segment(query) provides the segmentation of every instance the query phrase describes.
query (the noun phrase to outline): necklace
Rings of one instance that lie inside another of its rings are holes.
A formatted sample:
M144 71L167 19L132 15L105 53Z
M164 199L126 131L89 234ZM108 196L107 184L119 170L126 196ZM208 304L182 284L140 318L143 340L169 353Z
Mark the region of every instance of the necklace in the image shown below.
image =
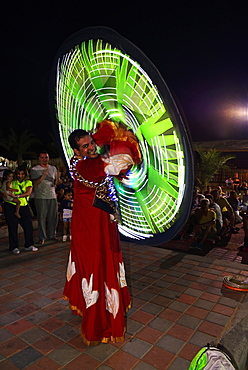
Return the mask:
M107 203L113 207L113 202L117 202L118 200L116 193L115 187L111 176L106 174L105 178L100 182L96 182L90 181L84 178L78 171L76 167L78 162L81 160L86 160L87 158L86 157L82 158L81 158L74 156L71 161L70 172L71 176L87 187L94 188L96 189L95 196L97 198Z

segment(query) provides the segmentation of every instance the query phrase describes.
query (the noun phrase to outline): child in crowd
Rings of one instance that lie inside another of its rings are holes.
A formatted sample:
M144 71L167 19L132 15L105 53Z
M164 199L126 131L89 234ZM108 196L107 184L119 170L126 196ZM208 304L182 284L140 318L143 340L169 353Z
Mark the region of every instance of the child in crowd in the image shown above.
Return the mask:
M14 213L16 217L21 218L20 213L20 200L14 197L14 192L18 192L20 190L18 189L14 189L11 187L13 179L13 172L10 170L5 170L3 174L3 182L2 186L1 191L5 196L3 198L4 201L9 201L16 204L16 208L15 213Z
M65 192L64 188L61 187L58 191L57 194L57 201L59 205L60 205L60 204L64 198L64 194Z
M63 222L63 239L61 240L66 241L67 239L67 235L68 229L69 227L70 240L71 238L71 227L72 209L73 205L72 196L73 195L71 190L66 190L64 194L64 199L61 201L59 209L60 214L60 218Z

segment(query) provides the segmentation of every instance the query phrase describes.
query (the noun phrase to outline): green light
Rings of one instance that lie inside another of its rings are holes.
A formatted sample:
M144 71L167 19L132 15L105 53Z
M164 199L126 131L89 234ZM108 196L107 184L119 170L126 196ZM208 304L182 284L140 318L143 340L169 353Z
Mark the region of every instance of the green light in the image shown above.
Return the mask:
M122 233L136 239L151 238L154 234L163 232L170 228L177 219L184 196L185 186L185 165L183 148L180 135L157 88L142 67L128 55L102 40L87 40L73 48L60 58L57 65L56 106L60 137L68 165L73 153L66 139L74 129L80 128L90 131L94 131L98 122L107 118L117 122L121 122L132 130L138 138L143 157L143 161L141 165L133 167L127 179L121 183L114 179L118 195L122 221L119 228Z

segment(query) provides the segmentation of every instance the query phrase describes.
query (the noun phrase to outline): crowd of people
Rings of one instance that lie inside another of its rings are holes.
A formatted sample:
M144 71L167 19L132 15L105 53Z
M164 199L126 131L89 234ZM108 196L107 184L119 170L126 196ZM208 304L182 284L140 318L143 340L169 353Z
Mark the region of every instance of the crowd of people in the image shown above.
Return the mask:
M38 247L34 246L32 217L36 216L38 223L38 240L36 244L44 244L46 240L57 240L56 232L59 220L64 223L63 232L63 241L67 241L67 232L70 236L70 225L72 214L73 195L72 186L72 181L68 174L59 172L56 167L49 164L49 155L46 150L39 153L39 164L28 170L27 165L18 166L15 171L8 169L4 170L1 182L1 212L4 216L8 228L9 242L9 250L14 254L19 254L20 252L18 237L18 224L20 224L24 231L24 250L33 251L38 251Z
M127 170L140 161L140 154L137 142L132 134L121 127L117 128L111 121L103 121L95 134L91 136L86 131L79 129L72 132L69 137L69 143L75 154L71 163L72 178L65 173L59 173L56 167L49 164L49 154L45 151L39 152L39 164L30 169L29 174L25 166L19 166L14 173L10 170L6 170L3 175L1 193L4 203L4 212L9 234L9 250L16 255L20 253L18 238L18 223L22 226L24 233L24 251L37 252L38 248L34 246L33 236L32 213L38 217L38 244L42 245L48 240L57 240L56 232L59 219L63 224L63 241L71 240L63 298L68 300L74 313L83 317L82 324L82 334L86 345L123 341L125 330L124 312L131 307L130 297L127 286L115 215L116 211L115 204L109 196L107 191L111 176L125 175ZM244 232L244 250L248 252L248 217L246 213L248 205L248 185L244 182L240 185L237 178L235 182L228 178L225 193L220 186L212 189L210 185L201 193L199 189L195 187L191 214L182 234L192 237L191 248L203 250L208 239L219 242L227 229L231 233L238 233L237 225L243 222ZM108 154L99 155L96 150L96 144L100 147L108 147Z
M60 173L55 166L49 165L49 155L45 150L38 154L39 164L28 170L24 165L17 168L15 172L8 169L3 172L1 189L2 201L4 201L4 215L8 226L10 250L15 254L20 254L18 243L17 232L18 223L22 226L26 237L24 247L36 252L38 248L33 245L33 240L30 236L33 231L29 217L36 216L38 221L38 240L36 244L42 245L48 240L57 240L56 232L59 221L63 224L62 228L63 232L62 241L71 240L71 224L73 204L73 180L65 170ZM182 232L182 238L191 237L192 241L191 248L204 249L204 242L208 240L219 242L227 230L231 233L238 233L237 225L242 223L248 209L248 185L244 180L241 184L238 178L233 179L229 177L225 182L224 191L221 186L213 188L209 184L202 193L197 186L194 191L192 209L190 217ZM29 210L24 215L25 208ZM25 221L30 225L25 226ZM20 178L23 180L21 185Z
M181 237L184 238L192 239L191 248L202 250L204 249L204 243L208 240L216 243L216 244L220 243L227 233L238 233L240 227L239 224L245 223L247 215L246 214L248 203L248 184L244 181L240 186L237 180L235 185L229 177L226 182L225 192L220 185L214 188L212 188L209 184L204 191L200 192L200 189L196 187L194 190L191 214L187 223L181 233Z

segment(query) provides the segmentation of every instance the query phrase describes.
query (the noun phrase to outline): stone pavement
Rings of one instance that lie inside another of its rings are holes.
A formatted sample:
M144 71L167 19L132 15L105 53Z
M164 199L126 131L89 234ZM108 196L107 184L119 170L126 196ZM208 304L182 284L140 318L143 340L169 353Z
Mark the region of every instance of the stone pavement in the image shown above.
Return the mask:
M46 369L64 369L139 370L161 369L180 370L188 369L190 362L200 348L210 342L217 344L221 341L231 353L241 369L245 368L248 347L245 334L241 354L236 350L239 345L232 346L233 330L246 318L247 300L246 294L231 291L223 287L222 282L223 276L236 274L248 276L248 265L244 264L237 248L242 236L232 236L236 240L236 245L232 240L227 248L214 248L205 256L193 254L186 242L180 251L180 240L168 243L170 249L138 245L134 243L122 242L123 255L126 267L127 278L133 300L133 305L127 316L127 331L124 343L112 344L104 344L94 347L87 347L80 336L80 328L81 318L72 314L67 302L61 298L64 284L69 248L69 242L48 243L41 247L38 252L22 252L16 256L9 253L7 237L0 239L0 266L1 270L0 287L1 304L0 309L0 338L1 342L0 357L0 370L25 369L31 370Z

